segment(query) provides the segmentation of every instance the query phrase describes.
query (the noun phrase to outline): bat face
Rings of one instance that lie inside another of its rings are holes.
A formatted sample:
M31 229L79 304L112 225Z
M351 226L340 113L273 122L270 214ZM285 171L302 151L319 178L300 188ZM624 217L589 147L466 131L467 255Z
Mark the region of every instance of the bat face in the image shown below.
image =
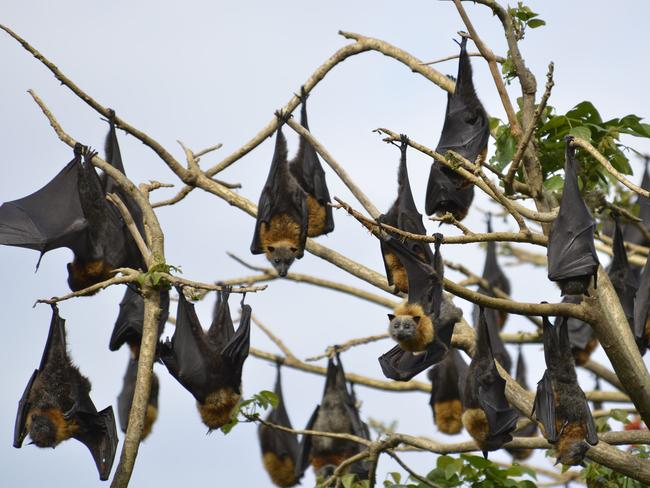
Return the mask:
M595 223L579 191L575 166L575 149L570 145L572 138L568 137L566 146L565 183L558 216L553 223L550 232L547 251L548 263L548 278L552 281L558 282L563 295L580 295L586 293L591 278L596 276L599 263L594 244Z
M331 201L326 181L325 174L315 149L305 138L301 136L297 155L290 163L291 174L295 177L298 183L307 196L308 216L309 214L307 237L316 237L334 231L334 225L332 208L327 204ZM308 95L302 86L301 91L301 124L304 128L309 129L307 117L306 102Z
M179 299L176 328L172 339L160 345L160 358L170 372L197 400L197 407L203 422L211 429L216 429L228 422L241 397L241 380L243 365L249 351L251 307L243 304L239 328L234 333L229 311L222 311L222 307L228 307L227 292L222 292L213 322L207 334L202 328L192 304L187 301L179 288Z
M561 320L559 326L554 328L545 316L543 334L545 358L547 369L542 379L538 384L533 413L542 426L544 436L557 449L558 461L568 465L576 465L581 463L589 446L598 443L595 425L585 395L578 383L572 356L566 317Z
M250 250L254 254L264 254L280 276L285 276L294 260L302 258L308 230L309 218L309 211L307 201L307 195L289 169L286 141L281 129L284 121L279 115L279 120L274 155L266 182L259 199L255 230Z
M65 321L59 317L57 308L53 305L53 315L47 340L39 368L35 370L27 385L19 403L14 435L14 447L19 448L28 434L36 446L43 447L54 447L67 439L74 438L86 445L94 459L101 479L105 480L109 476L117 446L117 435L112 407L108 407L100 412L97 411L89 395L91 384L71 362L67 352L65 334Z
M361 421L353 392L349 391L345 381L345 376L338 355L336 361L332 358L329 359L326 383L321 403L315 410L307 425L306 429L338 433L349 433L369 440L369 433L366 424ZM301 446L298 466L304 470L311 464L318 476L325 476L346 459L360 452L360 445L350 441L314 436L303 436ZM363 463L356 463L350 468L362 479L367 479L368 473L367 469Z

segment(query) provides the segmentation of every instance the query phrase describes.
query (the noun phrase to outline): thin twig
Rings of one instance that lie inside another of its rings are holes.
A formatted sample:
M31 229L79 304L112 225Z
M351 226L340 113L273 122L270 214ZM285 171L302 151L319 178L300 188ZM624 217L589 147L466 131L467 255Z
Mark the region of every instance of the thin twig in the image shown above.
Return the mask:
M325 358L332 357L333 354L347 351L348 350L353 347L370 343L389 338L389 334L386 333L349 340L342 344L327 347L324 353L315 356L309 357L304 360L307 362L313 362Z
M55 296L48 299L38 299L34 305L40 303L53 304L73 298L77 297L86 296L94 294L98 291L113 285L135 282L140 274L138 271L128 268L120 268L113 270L113 273L120 273L122 276L114 276L111 278L95 284L78 291L72 292L62 296Z

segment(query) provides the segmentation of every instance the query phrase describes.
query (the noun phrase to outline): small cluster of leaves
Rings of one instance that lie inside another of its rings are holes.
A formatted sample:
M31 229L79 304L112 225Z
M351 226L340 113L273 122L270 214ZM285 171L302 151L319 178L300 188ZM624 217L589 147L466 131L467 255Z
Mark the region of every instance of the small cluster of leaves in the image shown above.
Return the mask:
M528 468L517 465L513 465L509 467L501 467L482 457L473 455L461 454L458 458L447 456L438 456L436 464L436 468L427 474L426 478L433 484L442 488L448 488L466 486L480 486L486 488L534 488L538 485L528 479L519 479L527 476L536 480L535 472ZM403 484L400 473L389 473L390 479L384 480L384 488L425 488L425 484L410 478Z
M628 477L600 464L593 462L587 462L585 467L581 473L581 478L585 480L587 486L593 486L601 488L643 488L648 485ZM650 456L650 451L647 446L635 446L630 449L630 454L641 459L648 459Z
M550 191L560 191L563 186L563 175L553 174L563 168L565 158L566 136L572 136L589 141L612 165L620 173L628 175L632 173L629 160L624 151L630 149L622 144L619 138L622 133L639 137L650 138L650 124L642 123L639 116L632 114L604 121L595 106L590 101L583 101L564 114L557 114L553 107L547 106L542 115L535 136L543 173L545 187ZM490 161L497 169L501 170L510 163L516 151L517 144L510 130L510 126L497 119L490 119L491 127L496 135L496 151ZM598 188L609 191L611 178L598 162L583 151L578 151L577 157L581 164L580 177L583 188L588 191ZM518 179L524 178L519 170Z
M172 265L162 262L164 263L158 263L150 267L148 271L139 275L137 279L140 286L143 286L145 282L149 282L154 288L161 290L169 290L171 287L171 283L164 276L173 273L182 273L181 268L177 266Z
M341 485L345 488L370 488L370 484L369 480L360 480L356 474L351 473L347 473L340 478ZM320 488L325 480L323 479L317 479L317 487Z
M517 40L524 39L526 27L533 29L546 25L545 21L539 18L539 14L534 12L520 1L516 7L509 7L508 12L512 20L513 27ZM508 85L516 77L516 73L510 52L508 51L506 59L501 65L502 73Z
M270 407L275 408L278 404L278 396L272 391L263 390L249 398L240 402L234 412L229 422L221 427L221 431L227 435L239 422L250 422L259 418L259 412L266 410Z

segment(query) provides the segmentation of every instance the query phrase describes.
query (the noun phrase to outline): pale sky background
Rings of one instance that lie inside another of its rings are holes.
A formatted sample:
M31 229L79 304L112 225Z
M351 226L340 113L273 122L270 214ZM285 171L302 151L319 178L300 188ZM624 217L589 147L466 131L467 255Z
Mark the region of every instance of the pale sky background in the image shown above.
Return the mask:
M435 1L398 4L386 1L326 2L179 2L117 2L5 2L0 21L18 32L96 99L156 139L182 160L177 138L196 150L221 142L225 147L201 161L205 169L232 152L258 132L323 61L347 42L336 33L341 28L386 40L426 61L458 52L453 39L463 25L452 3ZM339 64L313 92L309 100L310 127L380 209L387 209L395 197L398 150L383 143L371 129L389 127L433 148L437 144L443 120L447 94L397 61L369 52ZM647 53L650 4L644 1L613 2L580 0L571 2L529 2L549 25L528 33L520 48L543 88L548 61L556 61L555 86L550 103L563 113L584 99L594 102L604 119L630 114L649 116ZM48 306L31 307L37 298L67 293L66 267L72 253L63 249L46 255L37 274L33 271L39 255L26 249L0 248L5 338L0 344L6 371L0 375L0 486L95 486L100 484L92 458L82 444L70 440L53 451L25 445L20 451L11 447L16 406L29 376L40 360L51 312ZM6 34L0 33L3 80L0 92L1 202L29 195L48 181L73 157L71 149L59 141L25 90L32 88L43 98L70 135L101 150L108 125ZM240 425L226 438L219 431L206 436L190 395L159 365L155 368L161 380L159 419L140 450L131 486L192 486L199 483L262 487L271 485L262 467L254 425ZM386 309L338 293L278 280L264 292L247 298L255 313L302 359L320 353L329 345L386 330ZM224 254L230 250L256 264L267 265L264 257L249 254L254 220L218 199L195 190L183 203L157 211L166 234L166 262L182 266L185 277L207 282L250 274ZM92 398L99 410L116 402L127 360L127 350L110 353L108 343L123 289L114 287L98 295L60 304L61 315L67 319L70 355L93 384ZM363 419L398 420L398 431L450 441L466 438L440 436L433 424L427 395L387 393L358 386ZM335 233L318 241L378 271L383 271L378 242L353 220L337 210ZM302 428L321 397L324 378L284 368L284 388L288 411L294 426ZM241 194L256 202L267 174L274 142L269 140L218 177L243 184ZM119 132L126 172L136 183L150 179L176 183L176 178L148 148ZM515 299L534 302L559 300L559 291L545 278L545 270L507 266ZM344 353L345 370L381 378L376 357L393 345L388 340ZM481 35L498 55L506 51L500 24L485 7L465 5ZM251 357L244 366L244 395L273 387L274 366ZM485 62L473 57L477 91L490 115L504 116ZM291 270L372 288L308 253ZM430 161L412 150L407 154L415 200L422 208ZM444 257L481 272L485 253L476 245L443 247ZM539 346L525 347L531 387L542 376L543 361ZM329 168L325 167L331 193L359 206ZM435 465L435 455L417 454L405 458L422 474ZM277 351L259 330L252 328L252 346ZM464 223L474 230L483 231L483 216L474 209ZM213 294L196 308L206 327L213 304ZM511 316L506 331L532 330L527 320ZM379 465L380 480L396 466L384 456ZM456 74L456 60L436 66L444 73ZM495 209L478 190L475 207ZM650 142L628 138L636 148L650 153ZM515 229L513 220L494 222L496 230ZM286 129L291 154L297 147L298 136ZM633 157L634 181L641 179L641 163ZM154 192L156 201L176 193L174 189ZM583 375L585 390L593 387L591 375ZM469 317L471 304L456 299ZM602 362L608 361L600 348L593 356ZM490 458L506 461L510 456L498 452ZM302 485L313 486L313 476L309 472Z

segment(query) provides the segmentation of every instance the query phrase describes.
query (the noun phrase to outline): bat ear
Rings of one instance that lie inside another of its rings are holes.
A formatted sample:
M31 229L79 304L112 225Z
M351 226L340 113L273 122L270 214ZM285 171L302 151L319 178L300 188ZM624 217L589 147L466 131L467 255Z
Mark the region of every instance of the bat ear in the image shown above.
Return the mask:
M395 315L393 314L387 314L389 321L392 321L395 317Z
M418 324L420 322L421 316L414 316L413 319L416 324Z
M294 247L290 247L290 249L292 253L296 253L298 250L298 248Z
M268 251L273 252L275 251L275 247L273 246L269 246L267 247Z

